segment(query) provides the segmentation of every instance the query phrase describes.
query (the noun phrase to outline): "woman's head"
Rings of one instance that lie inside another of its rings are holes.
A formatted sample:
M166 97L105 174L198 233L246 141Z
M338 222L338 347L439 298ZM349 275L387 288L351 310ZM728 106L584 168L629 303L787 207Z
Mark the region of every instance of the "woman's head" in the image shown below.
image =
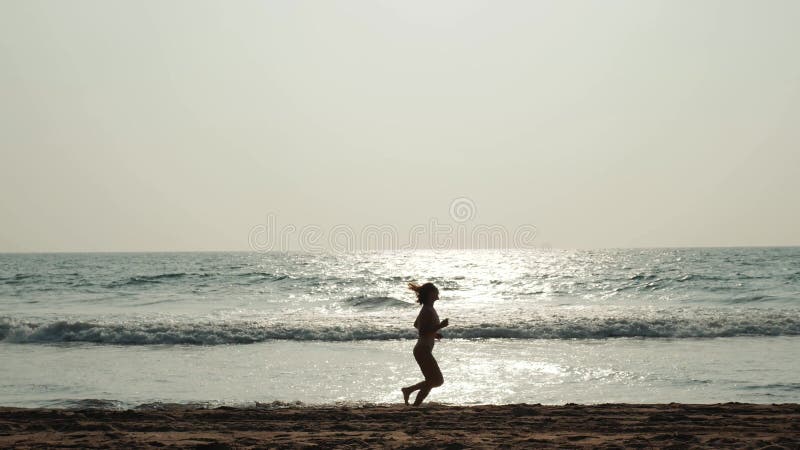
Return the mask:
M430 282L419 285L413 282L408 284L409 289L413 290L416 294L417 298L417 302L421 304L431 304L440 297L438 295L439 293L438 288Z

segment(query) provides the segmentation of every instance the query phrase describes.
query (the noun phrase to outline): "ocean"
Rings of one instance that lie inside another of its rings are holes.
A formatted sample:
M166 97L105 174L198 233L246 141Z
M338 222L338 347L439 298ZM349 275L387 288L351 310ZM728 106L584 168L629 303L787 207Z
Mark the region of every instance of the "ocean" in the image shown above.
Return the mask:
M685 249L403 251L337 254L233 252L189 253L0 254L0 406L129 408L173 403L211 405L296 405L395 403L402 401L400 388L423 379L412 355L416 332L412 327L418 308L406 282L434 282L439 288L438 315L451 321L434 350L446 382L432 391L428 400L445 404L719 402L800 403L800 248L689 248Z

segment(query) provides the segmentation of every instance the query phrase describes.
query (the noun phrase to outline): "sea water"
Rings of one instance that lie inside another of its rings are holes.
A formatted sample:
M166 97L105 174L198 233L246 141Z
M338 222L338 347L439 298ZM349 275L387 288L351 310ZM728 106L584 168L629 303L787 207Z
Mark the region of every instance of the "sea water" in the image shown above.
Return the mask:
M515 403L692 402L742 402L773 403L800 402L800 248L719 248L707 249L532 250L484 251L406 251L345 254L245 253L1 254L0 259L0 405L66 407L84 406L119 407L176 402L207 405L373 403L401 402L400 388L423 379L411 352L416 338L412 324L419 308L406 283L431 281L440 287L439 316L451 320L434 350L446 382L431 393L430 400L450 404Z

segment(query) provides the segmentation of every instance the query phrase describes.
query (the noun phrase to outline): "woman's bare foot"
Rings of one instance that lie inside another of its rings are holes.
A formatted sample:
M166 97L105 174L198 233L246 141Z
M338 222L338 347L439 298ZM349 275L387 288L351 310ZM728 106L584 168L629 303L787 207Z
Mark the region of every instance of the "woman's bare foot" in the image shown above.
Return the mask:
M407 388L401 388L402 393L404 398L405 405L409 405L409 399L410 395L413 391Z

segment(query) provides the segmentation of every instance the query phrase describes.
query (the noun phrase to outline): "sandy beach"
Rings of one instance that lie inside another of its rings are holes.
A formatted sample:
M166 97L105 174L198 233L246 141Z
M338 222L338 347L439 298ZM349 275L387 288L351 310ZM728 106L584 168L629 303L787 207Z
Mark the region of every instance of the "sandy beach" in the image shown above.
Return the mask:
M174 406L161 409L114 411L92 409L73 410L0 408L0 448L186 448L209 449L258 448L367 448L546 448L559 447L580 448L686 448L699 447L800 449L800 404L767 405L729 403L705 405L673 404L623 404L546 406L521 404L461 407L436 405L415 409L400 406L261 408L230 408L203 409Z

